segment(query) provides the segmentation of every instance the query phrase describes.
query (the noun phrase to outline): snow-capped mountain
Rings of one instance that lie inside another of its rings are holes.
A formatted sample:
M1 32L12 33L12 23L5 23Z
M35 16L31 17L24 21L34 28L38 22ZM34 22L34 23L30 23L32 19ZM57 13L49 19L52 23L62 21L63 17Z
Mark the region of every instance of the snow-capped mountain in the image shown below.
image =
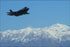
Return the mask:
M62 24L55 24L49 27L39 28L28 27L24 29L16 30L9 30L2 32L0 32L0 44L1 46L5 45L8 46L6 45L10 46L14 45L13 46L17 45L26 46L37 46L35 47L39 46L37 47L42 46L48 46L52 47L50 46L54 47L58 46L58 47L62 46L60 47L65 46L70 46L69 43L70 45L70 27Z

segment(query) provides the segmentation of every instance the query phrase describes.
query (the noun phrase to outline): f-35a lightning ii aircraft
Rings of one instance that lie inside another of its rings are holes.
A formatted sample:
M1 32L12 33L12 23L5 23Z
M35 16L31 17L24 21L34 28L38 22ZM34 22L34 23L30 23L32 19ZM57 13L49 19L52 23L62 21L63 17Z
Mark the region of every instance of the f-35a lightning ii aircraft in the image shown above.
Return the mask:
M7 15L14 16L12 15L16 16L19 16L25 14L23 15L28 14L30 13L26 12L30 9L26 7L24 7L24 8L18 11L14 12L10 9L10 12L6 12L9 14Z

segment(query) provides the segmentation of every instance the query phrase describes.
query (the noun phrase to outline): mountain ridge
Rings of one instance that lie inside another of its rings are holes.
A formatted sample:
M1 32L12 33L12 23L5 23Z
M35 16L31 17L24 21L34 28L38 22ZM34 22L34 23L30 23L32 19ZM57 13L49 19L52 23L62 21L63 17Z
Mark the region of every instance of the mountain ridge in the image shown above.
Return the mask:
M54 43L56 40L57 43L61 43L63 40L63 42L66 41L70 41L70 27L66 25L60 24L55 24L53 25L48 27L40 28L26 27L28 28L17 30L8 30L4 32L1 32L0 35L0 42L1 44L3 40L3 42L7 41L14 42L12 41L16 42L20 42L24 44L29 43L27 42L31 42L31 45L33 40L34 42L37 41L35 42L40 41L38 42L42 43L40 42L45 40L47 44L47 40L48 42L50 39L51 43L53 39ZM50 43L49 42L49 44L50 44Z

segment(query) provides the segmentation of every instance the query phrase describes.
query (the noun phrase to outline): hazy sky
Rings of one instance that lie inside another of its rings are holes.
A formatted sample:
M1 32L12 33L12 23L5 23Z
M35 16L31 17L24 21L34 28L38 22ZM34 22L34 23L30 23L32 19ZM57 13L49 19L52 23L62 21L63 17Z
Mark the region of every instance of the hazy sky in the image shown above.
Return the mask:
M0 25L1 31L7 30L22 29L28 27L32 26L30 27L37 27L35 28L40 27L44 27L59 23L62 24L64 24L70 26L70 20L69 22L70 18L70 1L1 1L0 14ZM20 10L21 9L25 7L26 6L30 8L30 10L28 12L31 14L19 16L18 17L14 16L11 16L7 15L6 11L7 12L9 12L9 9L12 9L14 11Z

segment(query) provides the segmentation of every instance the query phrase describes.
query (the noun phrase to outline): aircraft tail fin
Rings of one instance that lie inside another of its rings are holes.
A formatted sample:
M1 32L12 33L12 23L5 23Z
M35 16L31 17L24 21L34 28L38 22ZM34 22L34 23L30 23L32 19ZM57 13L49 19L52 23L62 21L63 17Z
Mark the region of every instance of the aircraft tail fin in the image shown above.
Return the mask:
M11 10L10 8L10 12L14 12Z

